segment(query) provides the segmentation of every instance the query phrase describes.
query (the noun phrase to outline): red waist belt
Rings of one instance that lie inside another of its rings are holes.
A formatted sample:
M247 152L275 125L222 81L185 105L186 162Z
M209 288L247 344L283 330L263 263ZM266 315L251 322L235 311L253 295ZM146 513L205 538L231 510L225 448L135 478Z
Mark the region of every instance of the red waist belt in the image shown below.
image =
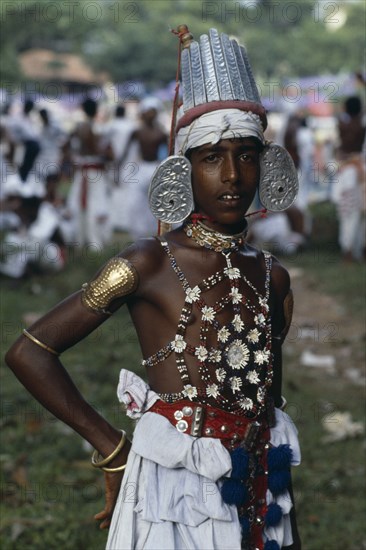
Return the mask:
M82 210L85 210L87 208L88 194L88 179L87 170L91 169L104 171L106 166L102 163L91 163L77 164L76 162L75 167L82 171L81 189L80 196L80 205Z
M168 403L161 400L157 400L148 412L153 412L161 415L168 419L176 428L180 432L189 434L196 437L210 437L219 438L225 447L229 449L233 449L240 445L245 447L250 452L260 433L268 429L266 418L264 417L253 419L246 418L217 408L202 404L194 403L189 400L180 400L174 403Z

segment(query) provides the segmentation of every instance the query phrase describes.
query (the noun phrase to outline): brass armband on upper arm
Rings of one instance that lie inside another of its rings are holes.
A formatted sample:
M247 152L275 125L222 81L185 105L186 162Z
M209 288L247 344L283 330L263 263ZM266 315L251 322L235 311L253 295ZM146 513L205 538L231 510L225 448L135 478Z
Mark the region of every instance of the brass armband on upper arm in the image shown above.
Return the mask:
M135 291L138 285L138 275L136 270L128 260L116 257L109 260L97 277L92 281L82 285L82 295L81 297L83 305L99 313L108 314L112 314L108 309L109 305L114 299L129 295Z
M283 330L281 331L281 335L282 341L285 339L290 328L292 320L294 306L294 302L292 289L289 289L288 293L285 298L283 303L283 307L285 322L285 326Z

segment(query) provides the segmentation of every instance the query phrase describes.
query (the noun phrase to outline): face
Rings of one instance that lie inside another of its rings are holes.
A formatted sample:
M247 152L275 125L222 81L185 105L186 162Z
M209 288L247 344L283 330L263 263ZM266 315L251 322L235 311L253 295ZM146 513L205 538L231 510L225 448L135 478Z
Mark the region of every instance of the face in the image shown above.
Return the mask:
M157 116L157 110L153 108L150 108L150 109L142 113L141 116L142 120L146 122L148 124L152 124L156 118Z
M254 198L259 180L259 156L260 150L257 142L254 138L224 139L214 145L210 144L204 145L191 151L190 159L192 164L192 182L196 211L214 220L214 222L205 220L205 224L221 232L232 233L242 230L244 217Z

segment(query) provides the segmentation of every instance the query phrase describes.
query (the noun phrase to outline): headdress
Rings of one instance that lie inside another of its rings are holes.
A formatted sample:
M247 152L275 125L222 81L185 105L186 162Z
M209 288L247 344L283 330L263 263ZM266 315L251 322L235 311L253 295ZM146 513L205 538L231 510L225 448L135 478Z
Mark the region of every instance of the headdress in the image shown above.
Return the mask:
M140 103L138 107L138 111L140 115L141 114L145 113L150 110L154 110L159 111L161 110L162 105L159 99L155 97L151 96L147 96L147 97L143 99Z
M209 143L216 143L222 139L245 137L256 137L264 146L260 158L260 173L259 196L264 208L273 211L281 211L290 206L296 198L298 188L297 173L290 155L280 146L266 141L263 133L267 126L266 112L260 98L245 48L225 34L220 34L214 29L210 29L209 35L201 35L199 42L195 41L185 25L178 28L181 47L181 56L180 60L183 103L179 111L179 117L176 124L177 110L176 100L173 111L172 129L175 139L175 155L173 145L174 139L172 133L170 156L160 164L153 176L149 192L150 209L157 219L166 223L182 222L193 211L193 195L191 183L191 168L189 160L184 156L187 150Z

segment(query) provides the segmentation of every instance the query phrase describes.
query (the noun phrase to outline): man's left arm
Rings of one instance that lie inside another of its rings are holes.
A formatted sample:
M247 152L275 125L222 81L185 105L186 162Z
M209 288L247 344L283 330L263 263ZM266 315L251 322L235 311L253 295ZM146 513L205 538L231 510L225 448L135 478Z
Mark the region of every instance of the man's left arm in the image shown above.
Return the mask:
M272 280L273 311L272 316L272 341L273 367L274 373L272 387L272 395L276 407L284 410L286 404L286 400L282 395L282 345L287 335L291 325L294 304L293 295L290 285L290 278L288 272L279 264L275 261ZM290 517L293 539L293 545L284 547L284 550L301 550L301 542L297 525L294 495L292 487L292 482L290 481L289 491L293 505L290 513Z

